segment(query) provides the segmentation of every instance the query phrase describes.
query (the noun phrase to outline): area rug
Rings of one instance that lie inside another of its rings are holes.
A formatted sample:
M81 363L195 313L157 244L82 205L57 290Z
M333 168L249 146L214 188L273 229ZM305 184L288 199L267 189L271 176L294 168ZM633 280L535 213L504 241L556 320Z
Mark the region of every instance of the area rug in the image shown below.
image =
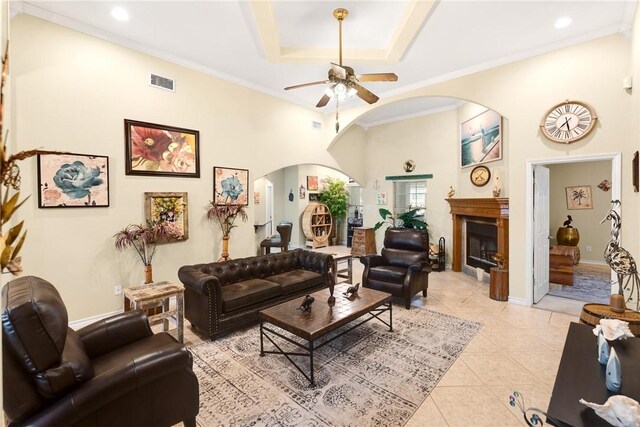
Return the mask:
M200 383L200 411L197 420L199 426L327 426L404 425L429 394L466 346L480 329L483 324L432 311L415 308L407 310L394 306L392 333L381 322L373 320L353 330L318 350L315 355L315 387L311 385L282 355L259 356L259 330L257 326L211 342L205 342L189 347L194 357L194 370ZM308 363L308 358L297 362ZM271 349L265 342L265 349Z
M587 302L600 303L609 304L611 289L610 270L606 269L588 266L582 266L579 264L574 267L573 286L567 286L552 284L548 294L561 297Z

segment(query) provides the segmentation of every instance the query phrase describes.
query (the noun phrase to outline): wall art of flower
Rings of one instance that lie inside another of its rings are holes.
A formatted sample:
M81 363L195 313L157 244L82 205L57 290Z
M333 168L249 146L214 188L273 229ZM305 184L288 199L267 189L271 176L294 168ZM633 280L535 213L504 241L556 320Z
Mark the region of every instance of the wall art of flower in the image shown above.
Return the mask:
M79 154L40 154L38 158L38 173L39 191L38 204L39 208L60 207L109 207L109 174L108 157Z
M163 222L169 222L174 223L180 235L174 240L184 240L188 239L188 193L184 192L144 192L145 204L145 217L147 224L152 225Z
M192 177L199 177L199 131L149 123L130 120L125 120L126 150L126 175L162 175Z
M248 205L248 186L249 172L245 169L241 169L218 167L214 167L214 202L217 204L223 204L225 203L243 205Z

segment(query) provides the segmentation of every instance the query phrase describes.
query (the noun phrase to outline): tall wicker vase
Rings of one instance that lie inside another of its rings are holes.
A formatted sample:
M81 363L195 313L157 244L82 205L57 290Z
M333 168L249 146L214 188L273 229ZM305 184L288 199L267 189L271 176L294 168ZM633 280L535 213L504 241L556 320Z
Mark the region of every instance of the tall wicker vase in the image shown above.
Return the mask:
M218 261L219 262L223 262L227 261L231 259L229 256L229 242L230 236L223 236L223 244L222 255Z

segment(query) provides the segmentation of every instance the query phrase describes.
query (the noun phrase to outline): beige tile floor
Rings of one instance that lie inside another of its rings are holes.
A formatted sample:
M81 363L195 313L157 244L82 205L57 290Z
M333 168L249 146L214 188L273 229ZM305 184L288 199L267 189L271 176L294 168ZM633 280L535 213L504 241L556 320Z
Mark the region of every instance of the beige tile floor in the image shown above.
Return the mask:
M527 405L547 409L568 328L570 322L579 320L574 316L495 301L488 298L488 287L461 273L448 272L430 273L428 298L423 299L420 294L414 297L411 305L482 322L484 326L444 376L433 391L408 422L408 427L449 426L511 426L526 425L518 411L508 405L509 395L517 389L525 396ZM188 326L185 330L185 343L193 345L203 339ZM361 264L354 259L354 281L360 281L362 270Z

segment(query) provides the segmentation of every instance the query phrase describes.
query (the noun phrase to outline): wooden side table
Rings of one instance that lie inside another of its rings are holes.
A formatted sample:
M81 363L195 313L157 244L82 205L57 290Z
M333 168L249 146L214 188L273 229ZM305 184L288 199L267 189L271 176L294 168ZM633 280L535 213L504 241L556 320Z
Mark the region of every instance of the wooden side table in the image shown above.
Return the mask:
M351 254L354 256L364 256L370 254L376 254L377 252L376 244L375 239L375 233L373 228L366 228L358 227L354 229Z
M499 301L508 301L509 291L509 277L508 270L500 269L496 267L492 267L490 270L490 291L489 295L491 299Z
M624 313L616 313L611 310L609 305L603 304L590 303L584 305L580 317L580 323L594 327L599 323L600 319L616 319L629 322L629 329L636 337L640 337L640 313L632 310L627 309Z
M128 301L132 309L143 309L147 306L159 303L163 305L163 312L159 314L148 316L149 325L152 325L163 322L163 331L167 332L169 328L169 318L175 318L177 322L177 337L178 341L183 342L184 325L184 285L168 281L156 282L134 287L124 289L125 304ZM169 306L170 298L176 296L176 308L169 311Z

